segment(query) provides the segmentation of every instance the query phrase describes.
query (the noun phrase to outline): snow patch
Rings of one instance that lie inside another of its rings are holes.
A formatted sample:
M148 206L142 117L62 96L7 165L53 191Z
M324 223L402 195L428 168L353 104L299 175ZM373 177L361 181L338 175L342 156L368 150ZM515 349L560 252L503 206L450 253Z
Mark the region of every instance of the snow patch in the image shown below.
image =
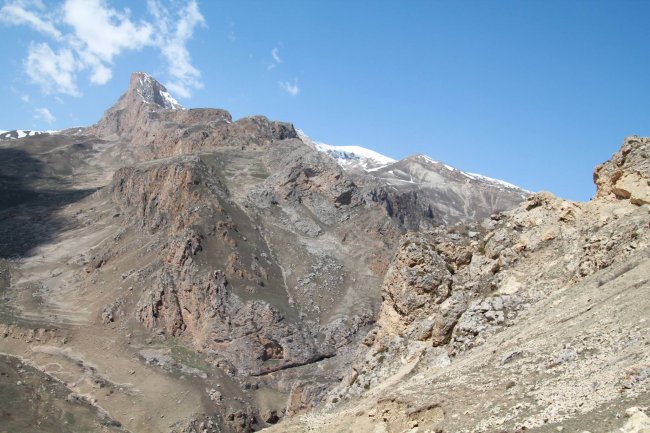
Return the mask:
M396 162L396 160L369 149L358 146L336 146L323 143L315 143L318 150L323 152L336 154L339 158L348 159L370 159L385 165Z
M180 108L184 108L177 101L177 100L170 95L167 91L162 91L161 89L160 93L162 97L165 102L165 107L169 106L173 109Z
M414 182L411 176L411 180L406 180L398 178L396 178L385 180L390 184L394 184L397 182L405 183L410 184L416 184L415 180Z
M60 132L60 130L49 130L43 131L27 130L23 130L17 129L19 130L5 131L0 131L0 136L4 139L11 139L11 140L24 138L27 137L33 137L46 134L56 134Z
M435 160L425 155L416 155L417 158L421 159L430 163L440 165L450 171L456 172L472 180L476 181L480 181L493 184L499 187L512 189L516 189L524 191L528 193L529 192L515 185L505 181L484 176L479 174L467 172L461 170L444 163Z
M397 161L396 160L372 150L359 146L336 146L314 141L301 130L297 129L298 136L303 142L319 151L327 154L335 160L338 164L344 168L349 168L358 167L368 172L378 170Z
M440 162L435 160L425 155L420 154L416 156L416 157L430 163L436 164L440 164Z
M432 164L442 165L444 167L448 170L451 171L461 171L449 165L433 159L425 155L419 155L415 156L416 157Z
M492 183L508 188L513 189L521 189L521 188L511 183L501 180L492 178L475 173L463 172L466 176L471 178L475 180L480 180L485 182Z
M143 72L139 72L138 84L139 84L136 90L138 94L145 103L150 104L162 105L164 109L179 110L183 110L184 108L170 93L166 91L165 87L160 84L157 80L148 74ZM162 100L162 104L157 104L155 101L155 95L154 93L157 86L158 88L158 92Z
M299 137L305 144L319 151L327 154L335 160L343 169L360 168L367 172L374 172L391 165L398 161L372 150L359 146L336 146L314 141L301 130L296 128ZM428 156L419 154L414 157L431 164L441 167L451 172L457 173L471 180L490 184L498 188L516 189L525 193L530 193L530 192L508 182L474 173L466 172L439 161L433 159ZM410 180L401 179L395 174L393 170L386 171L392 178L387 180L389 184L394 182L416 184L412 176Z
M470 179L475 180L476 180L476 177L471 174L464 172L461 171L460 173L464 176Z

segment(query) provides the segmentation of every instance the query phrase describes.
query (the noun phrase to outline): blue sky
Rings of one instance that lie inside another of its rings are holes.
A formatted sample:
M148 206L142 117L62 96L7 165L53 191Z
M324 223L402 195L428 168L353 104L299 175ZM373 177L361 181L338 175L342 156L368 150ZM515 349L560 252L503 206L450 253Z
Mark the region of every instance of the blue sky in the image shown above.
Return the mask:
M617 151L626 135L650 135L650 25L650 2L644 1L326 1L223 1L153 0L137 2L110 0L8 0L0 11L0 97L0 128L43 130L93 124L126 88L131 71L147 71L163 82L185 107L217 107L229 109L235 118L256 114L292 122L316 140L337 145L363 145L395 158L422 153L462 169L506 180L531 190L548 190L567 199L588 200L593 194L592 169Z

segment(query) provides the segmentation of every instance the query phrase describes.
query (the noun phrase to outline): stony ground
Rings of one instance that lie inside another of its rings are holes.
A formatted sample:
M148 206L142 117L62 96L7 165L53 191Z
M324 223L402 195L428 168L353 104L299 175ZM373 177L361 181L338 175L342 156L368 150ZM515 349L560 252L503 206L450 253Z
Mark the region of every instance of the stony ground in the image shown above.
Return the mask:
M558 290L526 311L515 325L508 327L481 346L451 360L445 351L423 346L403 356L401 368L362 396L343 403L328 410L316 411L279 426L273 431L372 432L435 432L439 431L458 432L572 431L615 432L627 422L625 411L632 407L649 407L650 397L650 325L647 313L650 309L650 249L634 255L628 262L599 273L576 285Z

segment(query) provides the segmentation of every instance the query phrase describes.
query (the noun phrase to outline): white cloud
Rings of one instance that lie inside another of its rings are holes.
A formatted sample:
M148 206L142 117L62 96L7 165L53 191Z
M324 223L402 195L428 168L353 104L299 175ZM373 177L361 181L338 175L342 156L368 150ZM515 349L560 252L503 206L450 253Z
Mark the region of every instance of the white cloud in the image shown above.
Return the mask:
M40 16L33 12L25 8L31 6L41 10L43 6L41 2L14 1L6 4L0 10L0 20L6 24L11 25L20 25L25 24L30 26L36 30L57 39L61 38L61 33L49 19Z
M79 63L70 49L62 49L56 54L47 43L36 44L32 43L29 47L28 52L28 56L25 62L25 67L28 75L35 83L40 85L46 94L57 93L62 93L74 96L79 96L80 94L76 84L76 77L75 73L79 68Z
M292 96L297 96L300 92L300 88L298 85L298 80L296 79L295 78L293 83L289 82L290 81L279 82L280 87L286 92Z
M38 120L42 120L48 124L50 124L54 123L56 119L47 108L43 107L41 108L36 108L34 111L34 118Z
M112 75L110 68L114 57L125 50L138 50L152 43L151 36L153 32L152 26L148 23L135 24L126 13L121 13L112 8L106 7L103 0L66 0L63 7L63 22L73 28L75 38L70 43L75 47L80 59L91 71L91 82L95 84L104 84L109 81Z
M23 102L28 103L30 102L30 98L28 94L22 94L20 97L20 98Z
M279 49L278 47L274 47L271 51L272 62L267 66L267 70L271 70L277 67L282 61L281 57L279 55Z
M0 22L9 25L26 25L51 38L56 44L31 42L25 64L28 76L48 94L56 93L80 96L77 79L81 72L88 72L91 84L103 85L111 79L114 59L125 51L135 51L147 48L153 48L159 51L165 60L170 79L168 87L182 97L191 97L191 90L202 88L201 73L192 63L187 44L192 37L196 27L205 24L205 20L199 10L196 0L188 0L179 8L179 0L148 0L149 19L134 19L128 9L121 11L110 6L107 0L66 0L61 7L49 12L40 0L10 0L0 10Z
M271 54L274 61L279 64L280 62L281 64L282 60L279 56L279 49L276 47L272 49Z
M156 23L158 30L155 43L167 61L168 72L173 79L165 83L168 89L173 93L181 97L190 97L192 89L198 89L203 88L200 71L192 65L190 55L186 46L188 41L192 38L195 27L205 24L205 20L198 8L196 0L189 1L183 9L178 11L177 16L172 16L168 10L161 6L158 0L148 0L149 10L156 19Z

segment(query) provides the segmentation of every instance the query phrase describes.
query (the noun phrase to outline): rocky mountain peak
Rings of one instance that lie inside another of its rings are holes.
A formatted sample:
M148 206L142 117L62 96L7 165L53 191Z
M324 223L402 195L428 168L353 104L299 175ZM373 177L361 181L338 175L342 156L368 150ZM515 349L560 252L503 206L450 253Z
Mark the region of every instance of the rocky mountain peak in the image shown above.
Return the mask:
M126 95L132 95L148 104L153 104L165 109L184 109L170 94L165 86L159 83L156 79L144 72L134 72L131 76L129 89Z
M104 137L127 136L132 136L138 131L143 131L155 129L150 123L152 119L160 116L173 117L191 111L185 109L170 95L165 86L160 83L153 77L143 72L133 72L131 76L128 89L113 106L108 109L98 123L87 130L91 134Z

